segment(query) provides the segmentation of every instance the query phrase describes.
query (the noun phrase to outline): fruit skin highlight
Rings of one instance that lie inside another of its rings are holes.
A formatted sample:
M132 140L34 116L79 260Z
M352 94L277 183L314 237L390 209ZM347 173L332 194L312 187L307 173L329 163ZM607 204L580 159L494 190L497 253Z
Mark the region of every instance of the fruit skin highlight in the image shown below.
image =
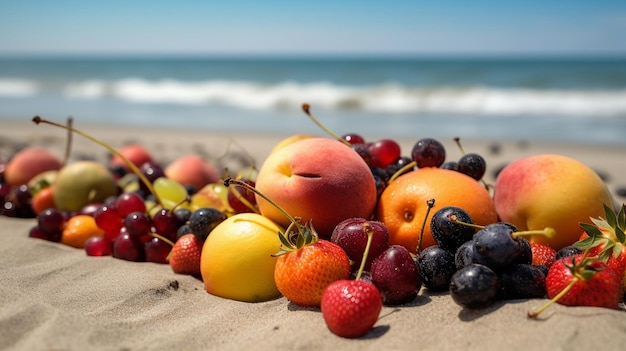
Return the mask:
M539 235L528 237L529 241L547 245L557 250L576 242L580 235L579 222L587 222L590 217L600 217L604 215L603 203L613 209L613 201L609 191L602 180L591 168L576 160L565 156L553 154L541 154L523 158L508 164L499 174L495 183L494 202L496 210L501 220L514 224L520 231L541 229L551 226L557 233L552 239Z
M311 221L321 238L329 238L335 226L346 218L356 217L369 218L376 207L376 186L372 173L363 159L349 147L339 141L327 138L306 138L287 145L270 154L261 167L257 177L256 188L274 201L294 217L299 217L302 224ZM261 214L286 228L290 223L289 219L274 206L257 195L257 203Z
M208 293L221 297L246 302L257 302L266 301L279 297L280 293L274 281L274 272L277 258L271 255L279 251L281 243L277 232L284 230L270 220L260 215L252 213L242 213L230 217L214 228L204 242L200 263L200 269L205 288Z
M402 245L411 252L416 254L420 233L424 224L424 230L421 245L421 249L437 244L431 233L430 223L433 215L438 209L448 206L453 206L461 208L469 214L476 224L485 225L497 222L497 216L493 202L489 193L480 183L468 176L455 171L439 168L427 167L406 173L397 178L388 185L381 195L377 209L376 218L388 227L390 235L390 245ZM431 199L435 200L434 206L425 221L426 213L428 209L427 201Z

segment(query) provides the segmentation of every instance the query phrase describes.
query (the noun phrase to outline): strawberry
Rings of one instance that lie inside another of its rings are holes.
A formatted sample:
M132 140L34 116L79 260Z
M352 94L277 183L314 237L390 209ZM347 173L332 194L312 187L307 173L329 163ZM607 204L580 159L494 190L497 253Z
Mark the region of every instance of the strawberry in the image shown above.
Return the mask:
M597 256L617 273L622 279L622 287L626 289L626 204L623 204L618 214L610 208L605 205L605 218L591 218L592 224L580 223L581 228L585 231L581 236L579 241L573 245L579 248L589 250L589 256Z
M383 305L381 293L375 285L369 282L361 280L339 280L330 284L325 290L321 302L321 310L324 319L329 329L335 334L342 337L351 338L362 336L370 330L376 322Z
M346 280L344 279L336 281L327 286L323 293L321 303L321 311L328 328L334 333L339 336L349 338L362 336L370 330L376 322L383 305L383 298L381 293L377 286L370 281L365 281L361 280L362 275L367 261L374 233L372 228L365 224L363 228L367 234L368 239L362 256L361 263L355 280Z
M341 247L327 240L318 239L316 234L313 239L299 241L298 245L290 244L288 252L280 254L276 262L274 277L277 288L286 298L297 305L313 307L320 306L321 301L324 290L329 284L337 280L350 278L350 263L347 255Z
M173 271L178 274L186 274L195 276L199 276L201 274L200 269L200 264L201 252L203 244L194 234L185 234L178 239L172 248L169 258L169 263Z
M529 313L529 317L535 317L554 302L569 306L587 306L617 309L622 296L621 279L614 271L597 257L590 257L586 253L566 257L555 261L551 267L546 277L546 290L550 301L540 309Z
M546 245L533 242L530 242L531 249L532 253L532 265L540 266L541 265L549 267L554 263L556 255L556 251L551 247Z

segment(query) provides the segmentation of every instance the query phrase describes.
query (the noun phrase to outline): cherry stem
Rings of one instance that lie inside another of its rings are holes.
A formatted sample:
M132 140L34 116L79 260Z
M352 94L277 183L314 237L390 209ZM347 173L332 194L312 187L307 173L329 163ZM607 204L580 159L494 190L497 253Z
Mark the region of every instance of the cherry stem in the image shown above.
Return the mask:
M90 135L85 133L70 126L67 126L60 124L44 119L39 116L35 116L32 120L37 125L41 123L47 124L62 128L80 135L102 146L106 149L113 154L117 156L124 161L127 166L137 175L146 186L155 198L156 202L162 207L164 207L158 195L154 189L151 182L147 178L133 163L113 148L105 143L95 138Z
M228 187L232 184L241 186L253 192L258 195L271 204L287 217L292 224L298 225L298 221L286 211L275 202L260 192L256 189L245 182L237 179L229 178L224 179L224 185Z
M421 252L421 248L423 237L424 232L428 216L432 208L434 207L435 203L435 199L430 199L426 202L427 206L427 210L423 221L422 226L419 237L418 242L416 249L416 252L419 254Z
M413 168L418 164L414 161L409 162L409 163L402 167L398 170L389 178L388 183L390 183L400 176L408 171L413 169Z
M579 277L575 275L569 284L560 292L552 299L538 309L531 311L527 314L528 318L535 318L541 313L545 310L551 305L556 302L571 290L572 287L579 281Z
M552 238L556 235L556 231L552 228L551 227L547 227L541 230L531 230L514 232L512 235L513 239L521 236L534 235L542 235L548 238Z
M255 213L259 214L259 212L258 207L249 202L238 190L235 189L231 189L229 186L229 191L231 191L235 197L247 207ZM237 186L240 184L233 184Z
M72 136L73 134L71 130L68 130L67 133L66 144L64 158L62 163L64 167L69 161L71 151L72 141ZM73 118L69 117L68 116L67 122L67 126L71 128L73 124Z
M328 128L324 125L316 118L310 113L310 105L307 103L303 103L302 108L305 113L316 125L322 129L327 133L339 141L350 147L352 147L352 145L346 140Z
M363 222L363 229L366 233L368 237L367 240L366 245L359 269L356 276L355 280L360 280L362 273L364 270L367 259L370 250L372 239L373 241L373 231L369 222L365 222L364 224Z

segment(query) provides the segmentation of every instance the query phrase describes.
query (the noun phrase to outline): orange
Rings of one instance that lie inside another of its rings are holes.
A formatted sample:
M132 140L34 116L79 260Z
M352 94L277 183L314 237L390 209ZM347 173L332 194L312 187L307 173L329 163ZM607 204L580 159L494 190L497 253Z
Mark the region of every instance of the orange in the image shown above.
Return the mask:
M421 249L437 244L430 231L430 223L432 216L438 209L448 206L455 206L464 209L472 218L475 224L484 225L496 222L498 217L490 194L481 184L472 178L459 172L438 168L422 168L402 175L390 183L381 195L376 214L377 219L387 225L390 235L390 245L404 245L411 253L416 253L421 230L424 226ZM428 207L427 202L430 198L435 200L434 206L424 221Z
M66 224L62 234L61 241L64 244L78 248L83 248L86 241L93 236L102 236L106 233L96 225L94 218L88 215L77 215L70 218Z

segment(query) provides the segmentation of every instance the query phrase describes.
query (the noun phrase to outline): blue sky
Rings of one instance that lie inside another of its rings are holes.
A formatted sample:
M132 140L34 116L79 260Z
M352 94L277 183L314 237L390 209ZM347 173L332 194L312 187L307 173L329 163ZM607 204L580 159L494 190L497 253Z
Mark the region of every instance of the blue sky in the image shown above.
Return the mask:
M241 0L213 1L147 1L1 0L0 5L0 55L63 54L291 54L299 55L320 54L496 55L554 55L569 54L626 56L626 0L570 1L529 0L523 1L466 0L406 1L329 1L323 0L301 1L245 1Z

